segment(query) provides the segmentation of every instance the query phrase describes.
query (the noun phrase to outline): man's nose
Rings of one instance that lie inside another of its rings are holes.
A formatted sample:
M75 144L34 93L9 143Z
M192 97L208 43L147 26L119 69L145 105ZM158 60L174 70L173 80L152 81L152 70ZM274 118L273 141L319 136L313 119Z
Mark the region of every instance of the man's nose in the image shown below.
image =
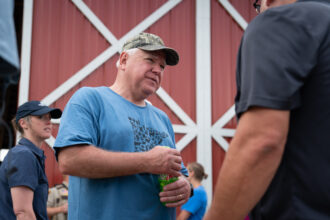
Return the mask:
M153 72L159 74L161 74L163 70L163 68L161 67L162 66L157 64L153 66Z

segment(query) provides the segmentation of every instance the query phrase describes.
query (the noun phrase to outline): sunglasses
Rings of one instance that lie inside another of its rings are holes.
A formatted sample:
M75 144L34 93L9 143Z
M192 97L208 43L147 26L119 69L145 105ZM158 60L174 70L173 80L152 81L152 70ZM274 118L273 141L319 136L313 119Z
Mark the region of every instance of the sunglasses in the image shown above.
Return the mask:
M259 2L258 4L259 0L255 0L255 2L253 4L254 8L255 8L257 13L259 14L260 12L260 8L261 6Z

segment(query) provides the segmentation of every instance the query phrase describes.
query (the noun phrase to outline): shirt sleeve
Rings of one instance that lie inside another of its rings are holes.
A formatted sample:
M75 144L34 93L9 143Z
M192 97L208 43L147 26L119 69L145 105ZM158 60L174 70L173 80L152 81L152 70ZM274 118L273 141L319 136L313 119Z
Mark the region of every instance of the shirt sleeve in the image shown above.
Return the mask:
M38 165L38 161L36 157L32 152L24 150L14 150L8 155L10 159L8 163L8 167L7 172L6 174L8 179L8 183L10 188L18 186L24 186L28 187L34 191L38 185L39 184L39 180L38 173L39 172Z
M91 89L87 88L82 88L75 93L72 97L69 102L66 106L62 116L59 130L54 147L57 156L59 148L75 145L84 144L98 145L99 135L98 115L94 113L97 106L96 107L94 95Z
M303 21L299 20L300 16L296 16L292 11L288 10L281 11L270 9L259 15L249 25L243 37L238 58L238 87L239 93L236 109L238 114L242 113L252 106L257 106L285 110L290 110L301 106L301 89L306 79L311 71L317 63L317 53L319 46L319 40L313 32L308 27L308 25L303 25Z
M197 193L194 189L194 196L193 196L180 208L183 210L185 210L191 213L191 214L195 214L199 209L201 207L202 203L200 199L199 193Z

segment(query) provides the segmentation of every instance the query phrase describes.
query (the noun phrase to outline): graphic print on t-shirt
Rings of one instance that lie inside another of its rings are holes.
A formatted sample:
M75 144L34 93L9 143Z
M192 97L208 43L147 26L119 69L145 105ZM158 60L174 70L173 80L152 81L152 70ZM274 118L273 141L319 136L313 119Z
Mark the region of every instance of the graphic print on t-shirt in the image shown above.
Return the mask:
M148 151L154 147L154 146L159 145L162 143L163 139L168 137L168 134L164 132L160 132L152 128L147 128L143 125L141 125L140 121L129 117L128 118L132 126L134 133L134 138L135 152L141 152Z

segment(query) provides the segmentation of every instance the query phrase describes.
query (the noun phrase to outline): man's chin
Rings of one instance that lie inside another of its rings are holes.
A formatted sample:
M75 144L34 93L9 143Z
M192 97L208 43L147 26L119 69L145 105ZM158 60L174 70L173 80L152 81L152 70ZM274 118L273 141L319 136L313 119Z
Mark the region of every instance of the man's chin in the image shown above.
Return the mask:
M143 90L143 92L147 97L146 98L155 93L158 89L159 88L157 88L151 87L153 88L147 88Z

